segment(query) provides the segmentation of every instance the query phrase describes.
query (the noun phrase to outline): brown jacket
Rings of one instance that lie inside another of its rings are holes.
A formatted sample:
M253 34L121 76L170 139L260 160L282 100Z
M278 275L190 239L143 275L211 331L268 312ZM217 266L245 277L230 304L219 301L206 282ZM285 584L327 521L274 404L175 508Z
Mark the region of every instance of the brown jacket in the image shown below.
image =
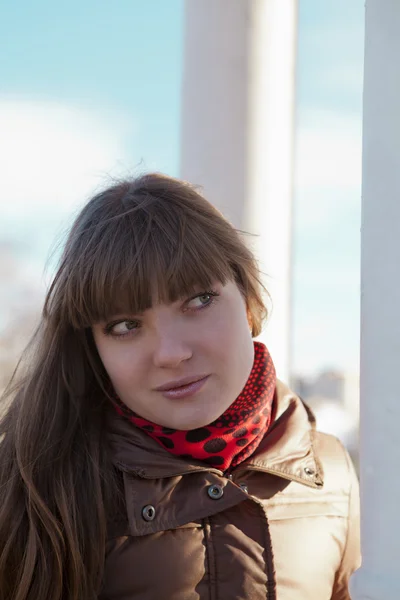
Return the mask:
M122 472L127 514L120 514L111 528L107 551L104 586L99 600L326 600L345 600L349 598L348 581L351 574L359 565L359 514L358 483L348 455L338 440L331 436L315 432L314 418L304 404L282 384L277 382L274 422L254 455L233 470L231 478L216 469L200 464L190 464L170 454L144 433L118 417L113 418L111 440L115 465Z

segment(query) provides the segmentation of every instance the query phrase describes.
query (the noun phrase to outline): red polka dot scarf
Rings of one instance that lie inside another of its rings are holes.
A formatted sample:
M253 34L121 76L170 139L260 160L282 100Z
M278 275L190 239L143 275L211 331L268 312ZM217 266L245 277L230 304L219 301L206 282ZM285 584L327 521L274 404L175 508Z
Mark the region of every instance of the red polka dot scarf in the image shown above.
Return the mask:
M254 342L255 356L253 367L247 382L241 393L228 409L216 420L207 426L187 431L171 429L158 425L138 416L119 401L115 406L119 414L126 417L136 426L145 432L171 453L185 459L200 461L225 472L231 467L234 467L247 458L255 451L269 427L271 420L272 406L276 383L276 373L271 357L266 347L258 342Z

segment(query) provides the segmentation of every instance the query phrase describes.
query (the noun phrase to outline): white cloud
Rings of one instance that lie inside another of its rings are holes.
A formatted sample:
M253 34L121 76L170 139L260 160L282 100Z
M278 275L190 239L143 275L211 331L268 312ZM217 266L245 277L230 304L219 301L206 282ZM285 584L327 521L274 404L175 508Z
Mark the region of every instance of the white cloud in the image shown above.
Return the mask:
M305 265L294 274L294 280L296 285L304 291L309 290L316 287L321 288L328 289L331 294L336 291L345 289L347 291L349 290L359 292L360 284L360 272L359 265L355 257L351 257L352 260L348 260L333 265Z
M361 191L362 141L361 103L363 68L364 0L330 0L322 10L320 0L304 0L301 12L299 71L301 95L297 118L295 189L295 207L296 249L294 281L293 346L294 372L310 374L326 367L330 367L357 372L359 348L359 248Z
M92 111L46 101L26 101L0 98L0 163L2 167L2 175L0 179L0 203L3 221L10 223L15 219L35 219L36 223L55 215L66 214L101 182L108 173L114 173L124 155L124 145L127 135L132 134L132 122L124 122L118 115L102 115Z
M24 101L0 97L0 162L1 166L0 189L0 247L2 268L6 276L0 279L0 328L11 321L18 305L29 301L30 305L39 304L48 281L44 274L45 262L57 239L61 237L77 209L95 189L109 182L109 175L115 176L128 171L126 143L134 131L134 123L110 112L105 114L47 101Z
M361 99L363 83L363 66L358 62L354 61L347 64L343 64L333 65L330 69L322 70L320 76L322 86L323 85L333 93L337 94L339 90L345 90L346 95L352 94L353 97Z
M295 318L294 325L294 360L296 372L311 371L331 365L345 367L350 365L353 370L358 369L360 275L359 268L359 244L361 188L361 133L359 120L348 116L322 111L303 114L298 143L301 150L298 166L296 196L296 247L298 251L294 265Z
M341 315L338 319L333 312L324 314L323 308L318 315L308 312L308 317L304 314L298 319L293 342L293 372L305 375L311 375L320 370L333 368L348 372L357 373L359 366L359 322L353 318L347 309L347 315Z
M349 116L329 111L307 111L300 114L296 143L296 165L295 176L296 188L302 193L316 188L327 187L338 189L348 188L359 189L361 185L361 170L362 142L361 119L353 116Z

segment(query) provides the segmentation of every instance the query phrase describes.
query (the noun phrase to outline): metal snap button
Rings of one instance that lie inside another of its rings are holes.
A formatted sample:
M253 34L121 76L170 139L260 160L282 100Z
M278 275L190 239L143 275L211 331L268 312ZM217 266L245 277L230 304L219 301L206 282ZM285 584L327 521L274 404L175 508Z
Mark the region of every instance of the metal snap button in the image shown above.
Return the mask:
M315 474L315 470L309 467L305 467L304 470L304 471L307 475L311 476Z
M245 483L240 483L239 486L245 493L248 493L248 489L247 485L243 484Z
M155 507L152 505L146 505L142 510L142 516L144 520L149 521L155 520L154 519L156 514Z
M223 495L224 491L222 487L222 486L216 484L209 486L209 487L207 491L210 498L215 499L220 499Z

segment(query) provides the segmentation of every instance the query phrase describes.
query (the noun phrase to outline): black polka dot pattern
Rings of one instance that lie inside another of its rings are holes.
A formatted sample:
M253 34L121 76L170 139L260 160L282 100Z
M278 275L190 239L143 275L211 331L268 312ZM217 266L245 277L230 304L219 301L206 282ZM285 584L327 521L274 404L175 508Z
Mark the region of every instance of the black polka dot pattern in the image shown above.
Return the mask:
M188 461L198 461L223 471L235 466L253 454L259 445L270 425L271 421L276 382L276 377L274 365L267 349L262 343L254 342L255 353L253 367L247 382L241 393L226 411L217 419L205 427L184 431L158 425L140 417L134 413L117 398L114 405L120 415L129 419L133 424L155 440L166 450Z
M242 446L246 446L248 442L249 441L245 438L241 438L236 441L236 445L242 447Z
M222 452L226 447L227 443L224 439L220 438L215 438L206 442L203 447L206 452L211 454L216 453Z
M200 428L190 431L188 431L186 435L186 441L190 442L191 443L195 443L200 442L210 437L211 436L211 432L209 429L205 428Z
M167 448L170 449L174 448L174 443L172 439L167 437L161 436L160 436L156 439L160 442Z
M244 436L247 434L247 430L245 427L241 427L237 430L236 430L232 433L232 437L237 438L239 438Z

